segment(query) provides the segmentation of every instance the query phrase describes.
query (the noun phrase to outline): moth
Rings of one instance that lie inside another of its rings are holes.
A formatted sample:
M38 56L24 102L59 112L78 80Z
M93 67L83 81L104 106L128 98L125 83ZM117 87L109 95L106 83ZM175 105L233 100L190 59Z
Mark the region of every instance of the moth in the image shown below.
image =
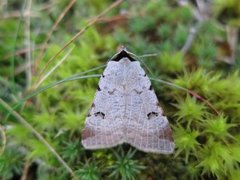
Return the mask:
M146 152L169 154L173 153L175 145L173 141L172 134L169 123L160 106L156 95L148 77L133 54L125 49L121 49L118 53L113 56L108 62L106 67L100 79L95 97L85 122L85 126L82 132L82 143L85 149L97 149L110 148L124 143L128 143L139 150Z

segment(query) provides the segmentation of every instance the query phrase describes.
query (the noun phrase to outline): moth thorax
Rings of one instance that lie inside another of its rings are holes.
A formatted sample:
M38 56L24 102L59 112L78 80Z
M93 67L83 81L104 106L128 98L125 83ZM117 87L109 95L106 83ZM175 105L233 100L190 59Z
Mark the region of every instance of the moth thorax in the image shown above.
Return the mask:
M126 65L131 63L131 62L127 57L123 57L125 58L122 58L119 62L122 64Z

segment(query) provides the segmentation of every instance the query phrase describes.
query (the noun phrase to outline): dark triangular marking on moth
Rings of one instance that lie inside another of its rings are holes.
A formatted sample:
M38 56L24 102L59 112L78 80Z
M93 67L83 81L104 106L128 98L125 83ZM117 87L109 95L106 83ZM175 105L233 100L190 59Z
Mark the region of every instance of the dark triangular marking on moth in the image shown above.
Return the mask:
M102 117L103 120L105 118L105 114L102 112L98 112L94 113L95 116L99 116Z
M113 95L114 93L114 91L108 91L109 96L110 95Z
M108 91L108 93L109 95L113 95L116 90L115 87L112 91Z
M119 61L123 58L127 58L131 61L135 61L137 60L132 57L131 56L131 55L124 50L123 50L119 52L116 56L111 59L111 61Z
M138 91L135 89L134 89L137 94L140 94L144 91Z
M157 117L158 115L158 113L156 112L151 112L147 114L148 119L151 119L153 117Z

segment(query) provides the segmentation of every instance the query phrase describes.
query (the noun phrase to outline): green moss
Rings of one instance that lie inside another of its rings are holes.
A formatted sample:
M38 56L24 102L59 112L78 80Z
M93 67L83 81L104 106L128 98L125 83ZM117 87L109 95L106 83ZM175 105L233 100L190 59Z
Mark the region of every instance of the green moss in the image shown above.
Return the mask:
M236 126L236 125L229 123L227 123L227 119L222 116L211 119L210 117L207 121L202 124L204 129L204 133L208 134L208 133L210 134L217 139L224 140L226 140L226 138L232 137L230 133L228 132L230 128Z
M111 171L110 177L113 177L117 179L121 178L122 179L135 179L136 175L140 173L141 170L145 168L144 166L140 165L138 161L132 159L135 153L136 152L131 150L131 149L125 154L121 148L120 151L121 152L114 152L116 159L115 163L111 166L108 168L110 168L112 172Z
M176 156L180 154L183 150L184 151L185 157L185 161L187 162L189 158L189 157L192 153L196 153L197 148L199 144L198 145L197 138L200 133L196 130L187 130L180 126L174 128L174 134L176 145L178 149L175 154Z
M179 121L191 123L192 121L196 121L201 120L203 116L205 113L205 111L203 111L207 108L202 104L198 103L195 98L191 98L190 96L187 96L186 99L179 99L177 104L175 105L178 110L175 115L177 116Z
M160 69L164 72L173 73L173 74L183 71L184 65L183 54L181 52L178 52L174 53L162 53L160 56L159 63Z
M79 179L235 179L239 178L240 148L239 124L240 120L240 102L239 43L236 48L236 64L229 65L219 61L219 49L230 52L218 43L227 44L227 36L225 28L221 26L222 21L236 27L239 17L235 14L230 14L237 11L238 6L234 0L224 2L217 0L213 2L213 15L210 19L203 22L189 50L183 54L181 50L189 36L189 29L195 25L194 5L179 6L177 2L164 0L158 1L127 1L107 14L93 26L89 28L68 47L75 47L65 61L43 82L42 87L107 63L108 59L115 53L118 46L123 45L127 46L130 51L138 55L157 53L158 55L142 59L147 74L170 82L173 84L162 84L155 82L153 86L172 127L176 149L174 155L159 155L132 150L126 145L106 150L90 151L85 150L81 143L81 133L86 116L93 100L99 78L89 78L63 83L53 88L49 88L29 100L17 110L54 148L73 170ZM25 11L23 2L14 0L1 8L0 37L0 97L13 106L23 97L29 95L30 86L27 75L31 71L26 64L28 60L27 44L30 43L32 48L32 64L36 59L47 34L60 14L69 2L65 0L60 2L54 1L44 1L32 2L32 11L30 31L30 42L27 38L26 16L15 18L5 18L15 12ZM0 179L15 179L22 176L26 162L30 162L30 172L37 175L36 179L70 179L68 172L51 153L48 148L35 137L28 128L19 123L13 116L8 117L8 112L0 105L1 124L7 136L7 142L5 151L0 157ZM113 1L108 0L103 3L97 0L91 1L84 0L76 2L59 24L51 36L45 53L36 72L32 74L32 83L36 82L38 73L46 64L63 46L67 42L95 16ZM67 47L48 67L47 72L69 51ZM83 75L102 74L103 69L99 69ZM52 4L50 8L38 11L48 3ZM189 94L188 90L194 93Z

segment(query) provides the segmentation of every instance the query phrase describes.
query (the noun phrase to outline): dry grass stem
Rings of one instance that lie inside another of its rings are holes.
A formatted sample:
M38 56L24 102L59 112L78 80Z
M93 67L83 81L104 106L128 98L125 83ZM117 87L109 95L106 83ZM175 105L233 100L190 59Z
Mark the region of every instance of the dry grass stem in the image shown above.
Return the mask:
M11 106L10 106L4 101L0 98L0 104L9 112L22 124L34 134L48 149L58 160L66 169L74 178L74 173L73 171L61 157L56 151L44 138L38 131L23 118L20 114L13 110Z
M83 28L68 41L53 57L48 60L50 61L48 61L40 72L38 76L36 84L38 83L38 82L41 78L41 77L49 65L50 64L54 61L57 56L67 47L78 37L82 34L91 26L95 23L96 23L99 18L100 18L112 9L119 5L119 4L123 2L123 0L118 0L113 3L97 16L95 18L88 22L88 24Z
M71 0L64 10L63 11L59 16L57 20L55 22L51 29L47 35L47 37L44 42L42 46L41 50L37 57L35 61L33 70L34 72L36 71L40 61L42 59L44 52L47 47L48 43L53 32L54 32L58 25L67 13L71 7L75 4L76 0Z

